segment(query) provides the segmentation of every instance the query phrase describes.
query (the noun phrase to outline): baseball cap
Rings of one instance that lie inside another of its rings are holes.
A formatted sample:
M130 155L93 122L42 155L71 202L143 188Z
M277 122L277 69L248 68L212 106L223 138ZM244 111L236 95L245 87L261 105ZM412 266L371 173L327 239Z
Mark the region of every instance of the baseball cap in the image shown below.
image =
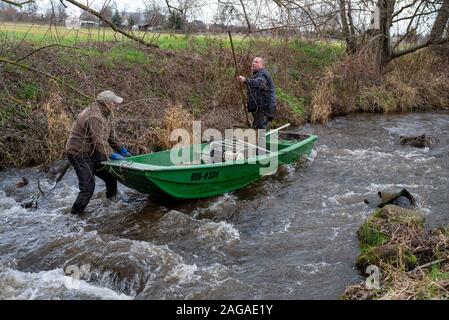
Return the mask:
M113 91L107 90L102 92L97 96L97 100L105 101L109 102L113 102L119 104L120 104L123 102L123 98L120 97L116 95Z

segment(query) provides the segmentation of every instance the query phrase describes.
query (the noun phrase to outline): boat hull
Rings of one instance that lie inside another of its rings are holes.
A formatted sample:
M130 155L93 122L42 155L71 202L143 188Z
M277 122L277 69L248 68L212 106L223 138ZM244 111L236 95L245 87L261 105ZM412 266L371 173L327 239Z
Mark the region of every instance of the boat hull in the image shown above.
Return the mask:
M105 168L117 178L123 184L142 193L155 195L160 194L167 195L176 199L192 199L205 198L222 194L243 188L265 175L276 173L279 166L296 162L301 156L310 154L317 136L311 136L305 140L294 144L285 146L279 151L267 156L253 159L243 163L235 162L225 162L209 164L170 166L132 165L133 157L126 161L110 161L104 162Z

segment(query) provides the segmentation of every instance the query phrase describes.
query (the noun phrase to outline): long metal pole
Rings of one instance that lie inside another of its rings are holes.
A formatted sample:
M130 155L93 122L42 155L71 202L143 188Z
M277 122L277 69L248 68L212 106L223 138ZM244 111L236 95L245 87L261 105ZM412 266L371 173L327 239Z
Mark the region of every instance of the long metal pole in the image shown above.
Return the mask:
M246 108L246 102L244 94L242 85L239 85L241 97L242 98L243 108L246 118L247 126L250 127L252 127L251 126ZM236 76L239 76L240 73L239 72L236 57L233 44L231 33L232 32L228 31L229 36L231 45L236 72Z

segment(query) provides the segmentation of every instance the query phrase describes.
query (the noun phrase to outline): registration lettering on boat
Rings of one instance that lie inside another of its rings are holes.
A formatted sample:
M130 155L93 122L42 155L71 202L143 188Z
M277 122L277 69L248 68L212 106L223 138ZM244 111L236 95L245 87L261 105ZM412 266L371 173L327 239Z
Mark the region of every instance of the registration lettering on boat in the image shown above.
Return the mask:
M192 173L191 180L192 181L210 180L217 179L219 174L219 171L209 171L207 172L202 172Z

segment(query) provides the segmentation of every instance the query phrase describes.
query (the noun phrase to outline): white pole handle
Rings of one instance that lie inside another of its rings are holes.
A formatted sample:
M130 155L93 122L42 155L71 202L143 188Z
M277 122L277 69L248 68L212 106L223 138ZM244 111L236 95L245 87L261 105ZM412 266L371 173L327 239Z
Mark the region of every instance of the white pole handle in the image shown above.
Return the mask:
M286 128L290 126L290 123L287 124L281 127L274 130L272 130L264 135L266 136L266 137L274 133Z

